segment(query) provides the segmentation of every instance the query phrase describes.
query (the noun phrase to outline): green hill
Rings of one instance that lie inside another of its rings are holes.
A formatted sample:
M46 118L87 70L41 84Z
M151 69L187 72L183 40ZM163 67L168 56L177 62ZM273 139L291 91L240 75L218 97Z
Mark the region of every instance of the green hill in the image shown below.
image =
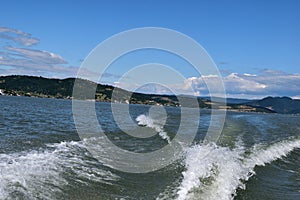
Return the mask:
M16 95L25 96L37 97L46 98L64 98L71 99L72 97L75 78L59 79L53 79L41 77L29 76L11 75L13 76L0 76L0 88L3 94L18 96ZM81 87L82 95L78 94L75 96L82 96L82 98L87 98L84 94L87 89L96 88L95 97L90 97L90 99L94 99L97 101L108 102L112 102L112 93L114 92L116 98L113 99L113 101L123 103L143 104L152 105L179 106L179 102L176 96L172 95L158 95L150 94L134 93L118 88L108 85L97 84L93 82L86 80L81 79L77 79L79 87ZM193 105L190 103L192 98L190 97L179 97L184 99L187 105L183 105L189 107L198 106L208 108L212 107L207 102L209 101L198 98L199 105ZM92 90L91 93L95 93Z
M79 90L77 90L76 97L82 99L93 99L97 101L108 102L139 104L153 105L172 106L194 107L207 108L228 109L228 110L248 112L280 113L299 114L300 112L300 100L294 100L288 97L268 97L264 99L240 103L242 102L231 98L230 104L224 105L224 103L218 102L212 102L210 99L183 95L176 96L172 95L143 94L141 93L131 92L108 85L97 84L87 80L71 78L61 79L53 79L41 77L31 76L11 75L13 76L0 76L0 95L25 96L47 98L57 98L72 99L74 82L78 81ZM90 94L96 94L89 97L84 96L88 89ZM197 98L196 104L193 99ZM233 102L241 102L239 103L231 103ZM96 89L96 92L91 90ZM114 93L114 98L111 97Z
M254 106L258 106L267 108L274 111L275 112L285 114L299 114L300 112L300 100L295 100L288 97L266 97L266 98L252 102L248 105Z

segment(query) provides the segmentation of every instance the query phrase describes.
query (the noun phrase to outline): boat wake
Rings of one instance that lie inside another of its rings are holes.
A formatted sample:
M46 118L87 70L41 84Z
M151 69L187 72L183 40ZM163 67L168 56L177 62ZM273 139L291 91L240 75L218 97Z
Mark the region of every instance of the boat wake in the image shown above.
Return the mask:
M173 191L173 196L178 200L192 199L219 200L230 200L234 198L238 189L245 189L245 181L255 174L254 170L255 166L263 166L266 164L286 156L295 149L300 147L300 139L291 139L272 144L268 146L256 145L250 150L246 151L241 141L237 142L236 147L232 149L225 147L220 147L213 143L196 145L187 149L186 152L186 156L184 161L185 171L182 172L182 179L178 185L177 189ZM161 193L157 199L166 199L170 198L170 191Z
M99 166L99 162L91 158L81 142L62 142L60 143L48 145L47 149L27 152L23 152L8 154L0 154L0 199L58 199L55 195L59 195L63 193L62 188L66 185L70 185L69 182L75 182L78 184L86 184L91 181L104 183L107 184L112 184L111 182L118 179L118 177L110 172L105 170Z
M154 130L158 133L161 138L165 140L169 143L171 142L170 139L170 138L166 132L164 130L162 125L160 125L158 120L153 119L149 116L142 114L137 117L136 120L140 126L145 126Z

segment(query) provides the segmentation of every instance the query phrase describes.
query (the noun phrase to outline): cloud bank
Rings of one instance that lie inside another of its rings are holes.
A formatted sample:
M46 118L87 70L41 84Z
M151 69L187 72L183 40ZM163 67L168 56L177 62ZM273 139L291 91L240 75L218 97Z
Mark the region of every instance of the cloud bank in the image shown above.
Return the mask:
M225 86L227 96L237 98L261 98L267 96L289 96L296 97L300 95L300 74L291 74L280 71L272 70L264 70L257 74L246 74L232 73L222 78ZM209 92L205 84L209 84L213 85L216 80L216 76L202 76L200 77L192 77L187 79L184 84L184 87L192 87L196 94L203 96L209 95ZM215 87L219 87L216 84Z
M225 87L226 96L230 98L245 98L249 99L258 98L263 98L267 96L288 96L299 99L300 97L300 74L291 74L280 71L265 69L256 74L246 74L232 73L226 76L221 77L222 80ZM220 91L219 77L215 75L206 75L208 76L192 77L188 78L183 82L179 84L159 85L161 84L149 84L143 86L125 83L116 82L115 86L131 90L136 90L137 92L157 94L180 94L202 96L224 96L221 94L216 93L216 91ZM211 92L209 91L207 85L210 85Z

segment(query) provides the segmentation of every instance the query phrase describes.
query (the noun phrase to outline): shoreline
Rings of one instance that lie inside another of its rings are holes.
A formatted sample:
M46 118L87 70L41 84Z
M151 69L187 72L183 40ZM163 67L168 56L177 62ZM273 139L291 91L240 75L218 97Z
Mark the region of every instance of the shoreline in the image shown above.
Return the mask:
M136 92L131 92L114 86L95 83L88 80L72 78L60 79L54 79L32 76L10 75L12 76L0 76L0 95L34 97L41 98L72 99L75 80L78 80L77 86L79 90L76 98L82 99L86 99L85 93L94 94L96 96L90 95L88 98L97 102L106 102L132 104L164 106L181 107L198 107L204 109L224 109L235 112L275 113L288 114L300 114L300 100L295 100L288 97L271 97L271 96L256 100L238 99L228 99L220 98L220 101L212 101L210 97L200 97L187 95L157 94L148 94ZM227 101L226 104L222 101Z
M13 91L13 92L9 94L5 93L0 93L0 98L1 96L16 97L26 97L31 98L50 99L54 99L69 100L73 100L73 98L72 96L62 97L58 97L51 95L44 95L38 94L40 95L35 95L34 93L28 94L23 95L17 92L18 91ZM249 110L245 109L246 110L241 109L225 108L224 107L224 105L222 105L223 108L215 108L201 107L199 106L200 109L210 110L214 109L222 111L226 111L241 113L253 113L268 114L272 113L273 114L279 114L281 113L271 112L263 112L252 110L254 109ZM172 105L154 104L154 102L144 103L119 102L115 101L116 102L108 101L103 101L95 99L87 99L83 101L90 101L107 103L126 104L136 105L155 106L172 107L176 108L177 107L184 107L180 105L176 106ZM194 108L192 107L186 107L189 108ZM296 115L297 117L297 114L293 114ZM228 105L225 106L228 107Z

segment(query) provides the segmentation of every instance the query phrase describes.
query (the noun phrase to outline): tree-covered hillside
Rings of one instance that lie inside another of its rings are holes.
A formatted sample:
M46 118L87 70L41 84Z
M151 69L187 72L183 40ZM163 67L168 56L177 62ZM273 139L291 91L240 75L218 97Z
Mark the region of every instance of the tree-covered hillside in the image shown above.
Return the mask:
M82 99L93 99L97 101L122 103L141 104L151 105L174 106L210 108L226 109L235 111L254 112L279 113L300 114L300 100L296 100L286 97L281 98L277 97L268 97L264 99L255 101L251 101L243 103L233 103L225 105L220 102L213 102L207 98L179 95L180 96L170 95L144 94L141 93L131 92L108 85L97 84L87 80L71 78L61 79L54 79L32 76L26 76L14 75L10 76L0 76L0 95L28 96L32 97L51 98L59 98L72 99L74 82L78 81L76 93L75 97ZM92 96L88 97L86 95L87 90ZM196 103L192 100L196 98L197 99Z

